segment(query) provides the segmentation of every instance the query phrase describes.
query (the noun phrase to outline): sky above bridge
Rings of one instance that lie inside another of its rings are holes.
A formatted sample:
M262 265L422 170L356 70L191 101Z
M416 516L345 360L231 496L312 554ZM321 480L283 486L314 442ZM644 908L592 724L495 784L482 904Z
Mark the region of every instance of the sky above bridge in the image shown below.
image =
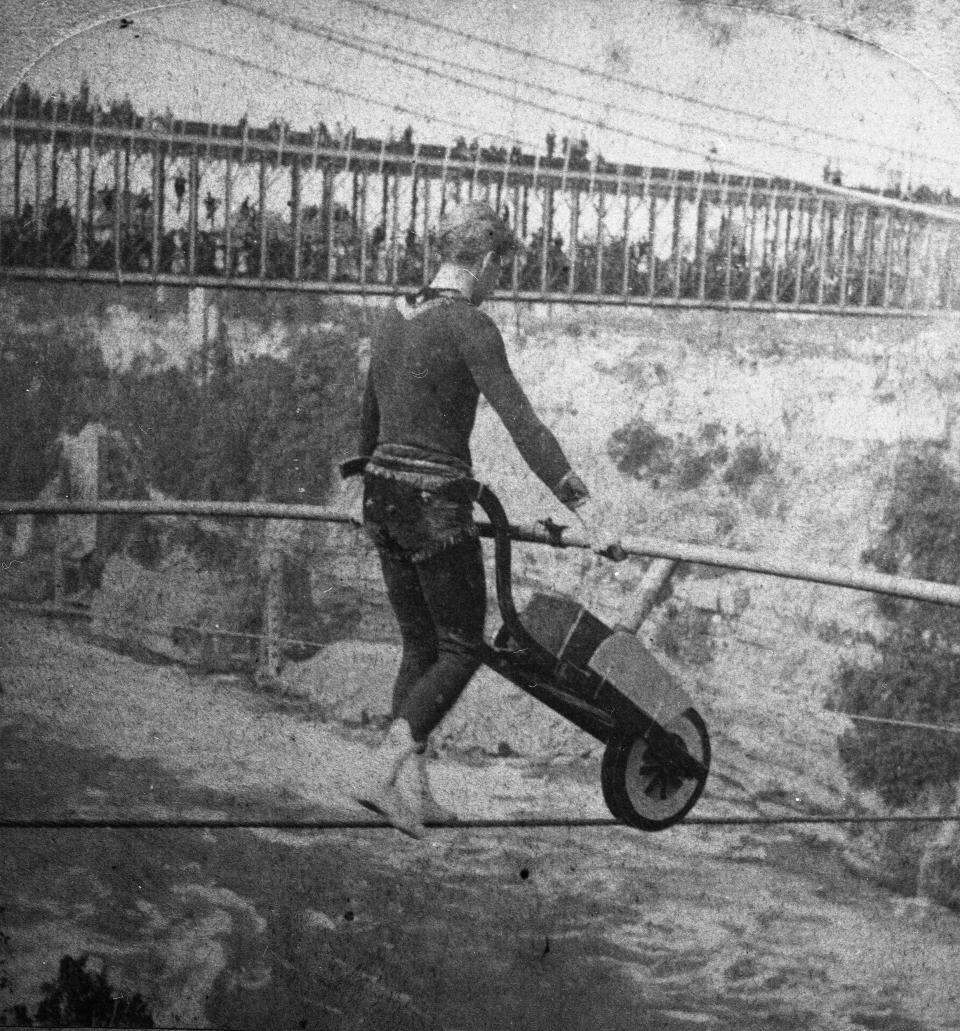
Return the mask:
M493 0L473 6L442 0L235 0L191 0L146 11L130 3L124 20L115 17L48 50L31 69L27 79L43 92L72 94L85 76L101 100L129 97L141 112L171 110L180 117L235 122L245 116L256 126L282 116L296 128L355 126L360 135L398 135L410 124L419 140L442 143L464 138L542 152L549 132L561 154L564 137L588 140L590 152L615 161L784 176L817 183L826 165L842 171L845 185L949 185L960 191L960 118L956 105L922 70L893 54L796 19L692 2L600 0Z

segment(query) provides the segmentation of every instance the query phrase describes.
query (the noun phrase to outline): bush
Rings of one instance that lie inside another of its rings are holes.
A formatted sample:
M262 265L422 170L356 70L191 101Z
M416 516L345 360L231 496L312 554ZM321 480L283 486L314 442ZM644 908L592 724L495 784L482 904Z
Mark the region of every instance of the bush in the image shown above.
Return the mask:
M101 417L108 372L100 351L88 330L71 324L63 318L44 328L43 335L26 334L18 327L15 317L7 315L0 323L0 497L14 499L36 496L55 471L54 440L62 430L75 432L88 421Z
M761 476L770 474L774 469L775 458L760 441L738 443L722 475L722 481L736 493L746 493Z
M176 498L243 501L254 498L282 502L319 503L326 493L331 465L346 440L356 436L359 408L356 357L348 334L307 326L291 331L292 340L286 358L258 357L235 364L226 338L220 341L208 376L201 376L197 367L164 367L140 358L122 372L109 371L90 333L60 320L38 337L21 334L14 321L0 327L7 337L0 345L0 497L35 498L56 472L56 437L63 432L76 433L87 421L101 421L131 443L149 484Z
M715 469L727 461L729 455L726 445L722 442L718 443L711 441L705 451L702 444L691 440L684 435L680 435L675 454L675 465L676 487L681 490L688 490L696 488L712 475ZM698 438L701 442L710 438L701 431Z
M714 659L714 641L710 631L711 613L689 606L680 606L671 602L666 608L663 619L659 624L654 635L653 645L671 658L695 665L706 665Z
M714 464L713 455L708 452L702 452L685 449L678 458L676 470L676 477L677 487L681 490L688 490L696 488L708 478L713 470Z
M896 462L892 477L890 495L884 514L884 530L877 544L863 554L864 559L882 572L901 573L942 582L957 583L960 573L960 479L944 462L942 450L932 445L905 448ZM884 602L885 614L896 615L906 604L892 599ZM937 608L940 613L951 614L953 610ZM960 627L960 616L953 619Z
M615 431L612 435L608 444L608 453L615 463L619 471L639 479L646 472L657 474L669 470L669 460L673 445L669 438L659 433L651 423L641 417L637 417L625 426Z
M944 606L884 599L878 602L883 615L896 621L893 629L879 645L879 661L869 666L846 663L839 672L831 702L838 709L860 715L939 724L960 723L960 613ZM960 500L960 481L935 447L906 448L896 462L880 540L863 558L882 571L953 583L960 582L960 534L957 523ZM858 723L839 737L840 755L857 785L875 790L888 805L905 806L915 803L926 789L940 786L960 776L960 740L958 736L878 724Z
M723 439L725 432L719 422L702 425L695 439L681 432L675 440L660 433L652 424L641 417L637 418L613 433L608 444L608 453L621 472L639 479L648 474L655 478L670 475L677 490L686 491L699 487L721 466L731 457ZM735 452L732 464L743 463L742 446ZM736 465L733 475L739 481L744 475Z
M879 664L871 669L847 664L838 673L837 698L840 709L860 715L927 723L951 722L960 718L960 704L956 697L956 685L960 680L960 657L940 648L930 648L913 625L897 628L882 644ZM839 754L859 786L875 789L889 806L906 806L916 801L927 787L947 782L960 775L960 747L953 736L889 725L858 723L839 737Z
M103 1027L154 1028L154 1021L145 1001L139 993L128 996L111 985L102 973L92 973L85 969L88 959L87 954L76 958L65 954L60 961L57 981L44 983L42 987L45 994L31 1019L24 1004L18 1005L7 1011L19 1026L50 1027ZM0 1024L5 1023L4 1014L0 1014Z

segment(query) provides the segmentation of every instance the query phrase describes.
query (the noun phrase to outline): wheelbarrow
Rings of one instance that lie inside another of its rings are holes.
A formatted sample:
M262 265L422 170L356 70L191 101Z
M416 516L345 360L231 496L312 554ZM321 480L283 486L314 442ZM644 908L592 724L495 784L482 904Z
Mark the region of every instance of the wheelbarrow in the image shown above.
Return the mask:
M503 506L488 486L476 482L475 501L489 518L493 537L496 593L503 624L490 643L483 641L478 652L483 663L605 745L601 767L601 788L606 805L616 819L647 832L666 829L686 817L701 796L710 766L710 740L704 721L679 683L643 646L634 634L653 605L657 591L666 582L677 563L658 559L650 566L638 606L615 627L608 626L571 597L536 592L520 613L513 600L511 569L511 531Z

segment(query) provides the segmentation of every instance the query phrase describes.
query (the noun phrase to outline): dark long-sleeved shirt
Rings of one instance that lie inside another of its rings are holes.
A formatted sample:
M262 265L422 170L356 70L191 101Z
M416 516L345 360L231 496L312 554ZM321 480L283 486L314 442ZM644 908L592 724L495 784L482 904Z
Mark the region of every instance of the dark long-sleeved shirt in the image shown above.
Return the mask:
M470 442L480 394L486 397L506 427L525 461L536 475L554 492L571 467L554 436L537 416L509 366L501 334L490 317L461 297L440 296L428 300L403 298L388 313L372 343L370 369L365 392L359 453L371 456L378 445L401 445L433 458L452 458L469 468L471 464Z

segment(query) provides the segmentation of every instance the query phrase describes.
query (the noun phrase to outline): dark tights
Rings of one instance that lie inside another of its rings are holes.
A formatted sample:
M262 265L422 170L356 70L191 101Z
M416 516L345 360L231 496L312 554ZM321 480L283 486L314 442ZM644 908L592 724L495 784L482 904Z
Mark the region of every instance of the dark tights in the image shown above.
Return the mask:
M476 537L470 537L445 549L435 556L416 562L385 551L379 553L389 600L398 621L403 644L401 664L393 689L392 716L409 722L415 740L422 744L455 703L480 664L474 648L483 638L486 604L486 584L480 542Z

